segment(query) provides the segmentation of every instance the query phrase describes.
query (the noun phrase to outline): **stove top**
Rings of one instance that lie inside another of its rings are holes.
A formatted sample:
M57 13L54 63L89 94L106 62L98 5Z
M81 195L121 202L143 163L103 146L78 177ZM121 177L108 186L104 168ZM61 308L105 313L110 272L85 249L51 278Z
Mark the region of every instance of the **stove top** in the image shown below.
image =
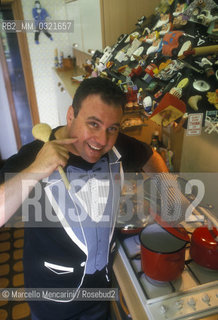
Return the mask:
M151 279L143 273L141 265L140 246L139 235L133 235L133 236L121 238L120 242L119 253L120 254L131 279L136 289L138 296L149 319L156 320L169 320L192 319L202 319L203 316L214 315L218 315L218 271L205 268L197 264L190 258L188 246L186 250L185 267L183 272L179 278L170 282L162 282ZM183 225L189 233L195 228L203 224L198 221L187 222Z

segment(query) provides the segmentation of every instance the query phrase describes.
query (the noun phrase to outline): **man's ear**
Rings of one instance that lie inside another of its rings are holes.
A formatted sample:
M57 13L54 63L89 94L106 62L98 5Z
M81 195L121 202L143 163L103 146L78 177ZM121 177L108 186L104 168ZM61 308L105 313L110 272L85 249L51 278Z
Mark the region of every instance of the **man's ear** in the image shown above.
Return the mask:
M67 115L67 125L71 125L73 120L74 120L74 109L72 105L68 108Z

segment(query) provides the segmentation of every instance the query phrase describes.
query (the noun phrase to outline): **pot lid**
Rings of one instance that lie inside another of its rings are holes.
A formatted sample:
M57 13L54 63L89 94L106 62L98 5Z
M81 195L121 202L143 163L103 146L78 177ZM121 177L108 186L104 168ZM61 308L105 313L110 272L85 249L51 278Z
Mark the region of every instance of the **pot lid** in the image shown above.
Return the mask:
M150 213L156 222L163 228L172 235L181 240L188 242L190 242L190 238L187 231L186 230L181 224L172 225L162 219L161 218L159 214L154 212L151 208L149 208L150 212Z

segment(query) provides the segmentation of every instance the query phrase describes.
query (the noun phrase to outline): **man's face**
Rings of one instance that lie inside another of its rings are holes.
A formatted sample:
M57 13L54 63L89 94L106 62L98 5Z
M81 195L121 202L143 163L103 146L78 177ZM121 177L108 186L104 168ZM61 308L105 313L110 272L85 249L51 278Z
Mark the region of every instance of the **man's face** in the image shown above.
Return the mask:
M102 101L99 95L90 95L82 102L80 111L75 119L74 115L74 111L72 107L68 109L67 120L68 137L78 137L78 140L70 148L70 152L80 156L87 161L91 163L95 163L106 153L112 148L116 141L118 135L120 124L123 114L121 106L117 107L108 104Z

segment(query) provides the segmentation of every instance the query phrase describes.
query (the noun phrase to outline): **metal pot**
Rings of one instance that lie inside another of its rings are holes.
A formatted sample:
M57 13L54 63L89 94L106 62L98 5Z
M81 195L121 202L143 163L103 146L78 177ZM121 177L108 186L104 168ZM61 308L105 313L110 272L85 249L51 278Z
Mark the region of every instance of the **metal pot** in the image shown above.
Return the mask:
M218 270L218 232L216 228L214 226L210 231L206 225L196 228L192 234L190 252L191 257L195 262L204 267L216 270Z
M117 216L116 226L120 231L123 234L131 235L140 233L143 228L147 225L149 218L148 212L149 202L144 199L141 201L137 199L137 195L132 195L134 196L129 197L127 201L125 197L121 200L120 207L120 211L118 217Z
M123 234L130 235L134 235L140 233L146 223L146 221L143 226L139 226L136 224L127 224L124 226L120 227L120 232Z
M185 258L185 248L189 238L187 234L187 241L186 241L175 236L163 228L159 224L155 223L153 224L149 224L142 230L140 234L141 250L141 258L142 268L145 274L151 278L155 280L162 281L171 281L177 279L181 274L184 268Z
M131 235L139 234L143 228L147 225L149 217L146 216L141 219L140 219L135 215L128 221L122 221L122 217L117 220L116 226L120 231L122 234Z

